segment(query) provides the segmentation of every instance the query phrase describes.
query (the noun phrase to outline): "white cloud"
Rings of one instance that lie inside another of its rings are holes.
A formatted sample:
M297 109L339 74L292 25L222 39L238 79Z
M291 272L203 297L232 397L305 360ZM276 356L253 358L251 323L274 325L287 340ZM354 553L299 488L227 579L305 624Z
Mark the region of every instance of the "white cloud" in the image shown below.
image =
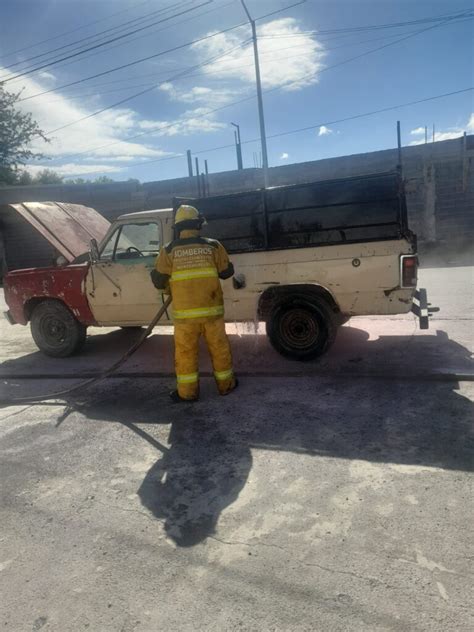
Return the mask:
M213 108L230 102L241 91L225 88L213 88L202 86L196 86L189 88L180 87L176 88L174 84L170 82L166 82L159 87L160 91L165 93L171 100L186 103L197 103L212 104Z
M94 111L90 105L90 99L84 101L74 100L54 92L19 103L17 107L24 112L30 112L52 142L46 143L39 138L31 144L31 149L35 152L39 152L53 159L39 168L50 168L60 172L61 156L66 162L69 155L81 164L81 159L88 162L87 168L96 167L103 173L115 171L119 168L112 165L108 171L104 167L103 161L121 162L134 161L138 159L153 159L172 155L149 141L163 136L186 135L197 133L210 133L227 126L216 121L207 115L205 108L198 108L185 113L170 121L151 121L143 118L131 108L112 109L53 133L47 133L89 115ZM5 88L10 91L18 91L23 88L21 99L47 90L49 85L36 78L25 77L19 82L6 83ZM150 134L133 141L127 141L126 137L149 130ZM0 66L0 77L10 74ZM88 164L99 158L101 164L95 165ZM194 92L194 98L200 98L199 90ZM152 132L161 128L167 128L156 134ZM74 173L81 173L76 164ZM70 165L62 165L69 171ZM87 151L82 157L75 156ZM101 105L94 105L98 109Z
M321 125L318 132L318 136L320 136L329 135L333 133L333 130L324 125Z
M418 127L418 128L411 130L410 133L412 135L420 135L425 133L425 128L423 127Z
M68 163L60 166L49 167L46 165L41 166L37 165L26 165L25 170L29 172L31 175L35 175L42 170L50 168L57 173L66 177L88 175L111 173L116 173L122 171L124 167L96 164L72 163Z
M452 127L445 130L435 131L435 141L441 141L455 139L461 137L465 132L474 133L474 113L471 113L466 123L463 127ZM420 135L423 133L423 137L409 143L411 146L423 144L425 143L424 133L425 129L421 127L411 131L411 134ZM428 139L430 143L432 140L432 129L428 128ZM418 131L422 129L422 132Z
M280 157L280 160L284 161L288 160L289 156L289 154L285 152L283 152Z
M49 72L45 71L42 71L38 73L38 76L42 79L51 82L55 82L56 80L56 76L53 74Z
M314 37L303 32L294 18L284 18L266 23L258 27L261 74L263 87L267 89L287 85L284 90L297 90L316 83L319 79L314 75L322 69L323 47ZM207 58L221 54L235 47L232 52L203 68L207 75L224 79L233 79L253 86L255 82L253 55L253 47L251 42L239 47L249 36L248 26L228 33L218 35L194 45L193 48Z
M209 133L228 128L227 124L216 121L210 113L208 108L204 107L199 107L194 109L186 111L173 121L145 120L140 121L139 126L141 129L148 130L158 137L163 136L188 135L200 133Z

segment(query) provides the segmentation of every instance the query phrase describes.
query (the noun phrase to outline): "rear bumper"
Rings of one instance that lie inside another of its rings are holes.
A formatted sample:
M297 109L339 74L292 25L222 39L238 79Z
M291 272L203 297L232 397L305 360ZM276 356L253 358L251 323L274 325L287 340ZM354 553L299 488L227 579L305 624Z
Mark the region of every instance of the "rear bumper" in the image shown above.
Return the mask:
M8 322L12 325L17 324L12 315L10 311L5 311L7 312L3 312L4 316Z
M427 289L421 288L416 290L413 298L413 302L411 310L419 320L420 329L429 329L429 317L434 313L439 311L439 307L434 307L428 302L427 295Z

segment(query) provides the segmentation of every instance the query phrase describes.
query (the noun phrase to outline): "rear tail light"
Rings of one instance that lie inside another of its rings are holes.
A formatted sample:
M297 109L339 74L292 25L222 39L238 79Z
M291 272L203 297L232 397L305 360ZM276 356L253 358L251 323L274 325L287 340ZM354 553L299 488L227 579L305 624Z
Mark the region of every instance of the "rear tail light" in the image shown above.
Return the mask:
M417 274L418 260L416 255L401 255L401 287L406 288L411 288L416 287L417 283Z

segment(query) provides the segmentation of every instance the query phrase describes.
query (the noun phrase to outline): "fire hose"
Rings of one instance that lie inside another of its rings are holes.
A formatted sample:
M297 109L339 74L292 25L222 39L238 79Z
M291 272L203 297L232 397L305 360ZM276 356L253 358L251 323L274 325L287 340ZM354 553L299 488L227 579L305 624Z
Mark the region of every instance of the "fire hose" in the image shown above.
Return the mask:
M121 366L140 348L169 307L172 301L171 295L169 296L158 311L146 329L140 336L138 340L121 356L121 358L112 365L91 378L84 381L68 389L41 396L34 396L18 398L0 398L0 405L5 406L28 403L33 403L61 398L72 393L76 392L103 380L116 371Z

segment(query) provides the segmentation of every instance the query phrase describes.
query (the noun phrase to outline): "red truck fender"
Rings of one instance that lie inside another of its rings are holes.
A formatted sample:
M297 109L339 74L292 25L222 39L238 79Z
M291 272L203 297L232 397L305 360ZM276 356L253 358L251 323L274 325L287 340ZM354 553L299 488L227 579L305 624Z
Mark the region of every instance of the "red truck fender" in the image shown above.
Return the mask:
M4 278L5 299L9 308L9 319L15 323L26 325L30 319L34 307L44 299L55 299L61 301L74 315L77 320L85 326L97 324L88 303L85 290L85 281L89 268L89 263L68 265L70 266L37 269L33 268L9 272Z

